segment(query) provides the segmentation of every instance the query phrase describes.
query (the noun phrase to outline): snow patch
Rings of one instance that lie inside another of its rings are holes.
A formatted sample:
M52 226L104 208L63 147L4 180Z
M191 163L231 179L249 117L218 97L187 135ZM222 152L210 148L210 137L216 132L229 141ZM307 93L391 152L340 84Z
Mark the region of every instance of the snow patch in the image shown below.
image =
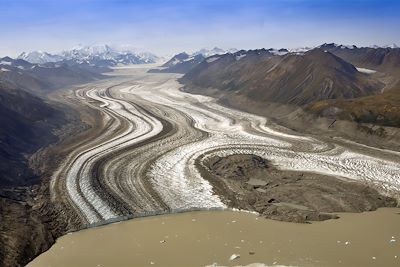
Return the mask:
M239 60L245 57L246 56L248 55L246 54L242 54L238 55L235 57L237 61L238 60Z
M356 67L357 71L363 73L368 74L372 74L377 72L374 70L364 68L360 68Z

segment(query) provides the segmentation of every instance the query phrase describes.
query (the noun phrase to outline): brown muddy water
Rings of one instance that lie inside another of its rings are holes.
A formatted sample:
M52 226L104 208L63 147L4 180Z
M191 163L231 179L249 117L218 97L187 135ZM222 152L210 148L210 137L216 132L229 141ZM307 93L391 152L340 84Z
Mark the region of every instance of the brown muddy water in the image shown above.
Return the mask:
M256 266L273 265L297 266L400 266L400 209L383 208L376 211L359 214L342 214L340 219L308 224L300 224L281 222L265 219L249 213L225 211L193 212L171 215L163 215L136 219L72 233L60 238L52 248L38 257L28 265L29 267L94 266L203 266L215 264L226 266L248 265L254 263L263 263ZM228 259L234 254L239 254L240 258L233 260Z

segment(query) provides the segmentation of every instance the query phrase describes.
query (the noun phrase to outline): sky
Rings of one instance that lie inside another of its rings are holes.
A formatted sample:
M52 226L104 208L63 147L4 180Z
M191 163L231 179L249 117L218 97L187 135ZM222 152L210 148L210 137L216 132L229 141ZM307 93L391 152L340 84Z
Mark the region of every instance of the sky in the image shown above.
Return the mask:
M55 53L79 45L107 44L116 45L129 45L160 55L168 55L184 51L193 51L206 47L213 47L245 49L263 48L293 48L307 46L314 46L327 42L333 42L343 44L354 44L358 46L400 44L400 1L394 0L204 0L140 0L136 1L120 0L0 0L0 55L15 56L24 51L42 50Z

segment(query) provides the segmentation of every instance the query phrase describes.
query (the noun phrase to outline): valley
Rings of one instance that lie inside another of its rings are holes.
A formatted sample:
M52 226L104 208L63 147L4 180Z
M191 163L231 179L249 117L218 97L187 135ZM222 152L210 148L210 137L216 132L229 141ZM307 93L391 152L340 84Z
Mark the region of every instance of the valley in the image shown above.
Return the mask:
M12 141L5 151L19 157L20 180L14 178L10 168L4 170L7 185L1 189L0 213L6 215L0 229L0 242L6 245L0 249L4 265L25 264L51 247L57 238L67 233L149 214L159 214L208 209L237 209L251 211L264 218L305 224L339 218L338 213L374 211L384 207L398 207L400 187L400 161L398 128L361 123L324 114L333 102L344 110L346 103L386 97L395 104L397 100L389 95L397 90L380 93L384 85L379 74L361 72L351 64L334 55L316 48L304 54L274 55L272 50L251 51L212 55L208 57L183 55L169 61L170 66L161 68L156 64L118 65L111 58L105 66L99 63L99 55L93 57L99 66L83 62L29 63L23 60L6 59L9 70L1 72L4 114L11 114L16 119L5 132ZM265 74L267 82L267 90L260 85ZM306 64L306 73L293 67ZM332 77L332 83L320 90L326 83L326 77ZM19 101L18 109L9 103ZM3 120L9 122L10 118L4 115ZM34 112L26 112L34 105ZM29 143L24 134L30 134ZM11 223L17 217L18 224Z
M1 0L0 85L0 267L104 267L146 266L179 267L290 267L333 267L398 266L400 259L400 48L399 24L400 1L388 0L302 1L260 0L145 1L29 0Z
M373 148L359 146L309 135L305 136L277 126L264 117L221 106L211 97L189 94L180 90L181 86L177 81L178 74L157 74L147 73L148 68L134 67L115 70L110 79L81 86L73 92L77 100L102 114L101 129L69 155L52 177L50 185L51 200L63 206L78 216L69 215L77 228L126 215L149 211L183 209L187 208L236 207L227 196L232 189L240 204L241 192L236 192L232 186L216 192L210 182L202 176L201 169L210 158L234 155L255 155L269 161L280 170L296 172L305 176L312 173L371 186L383 194L398 198L399 182L399 155L390 151L377 153ZM373 210L382 206L395 206L397 202L389 200L376 204L368 203L360 207L343 207L331 208L329 212ZM279 199L271 203L265 202L263 206L278 205ZM292 204L308 205L300 202L294 198ZM238 168L234 164L226 168ZM254 210L251 205L244 208Z

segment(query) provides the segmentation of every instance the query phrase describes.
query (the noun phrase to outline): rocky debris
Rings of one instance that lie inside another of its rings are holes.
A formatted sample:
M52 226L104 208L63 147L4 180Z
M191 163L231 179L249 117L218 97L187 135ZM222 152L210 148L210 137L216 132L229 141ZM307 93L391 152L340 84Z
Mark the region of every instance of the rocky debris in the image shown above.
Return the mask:
M380 207L394 207L398 204L395 199L382 195L375 189L358 181L346 180L319 174L278 170L266 159L253 155L233 155L225 157L212 157L203 162L206 168L201 174L213 184L215 192L231 207L256 211L266 218L301 223L312 221L320 221L338 218L335 212L359 212L375 210Z
M45 222L51 219L41 213L44 203L32 203L29 194L22 200L0 197L0 215L1 219L0 226L0 266L24 266L27 262L31 260L40 253L46 250L55 242L55 238L51 231L50 227Z

